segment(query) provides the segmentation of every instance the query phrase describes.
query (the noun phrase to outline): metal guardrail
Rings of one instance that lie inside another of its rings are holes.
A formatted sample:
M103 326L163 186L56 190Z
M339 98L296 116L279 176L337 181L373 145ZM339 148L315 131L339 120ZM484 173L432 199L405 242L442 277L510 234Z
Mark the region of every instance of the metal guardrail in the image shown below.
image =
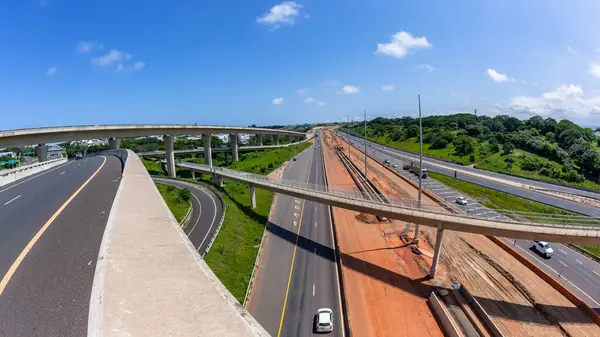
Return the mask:
M368 195L356 190L334 188L326 186L290 180L280 179L213 166L211 169L208 165L188 163L177 163L179 167L216 174L250 183L257 182L274 185L280 187L292 188L326 195L348 199L361 202L376 209L395 207L413 210L420 210L424 208L430 213L448 215L437 202L420 201L408 198L389 196L384 196L389 203L369 199ZM457 208L464 212L460 217L521 225L534 225L538 226L571 229L581 229L600 228L600 219L586 216L575 216L555 214L546 214L495 209L494 212L507 217L502 219L491 219L474 213L475 207L457 205L447 202L448 206Z

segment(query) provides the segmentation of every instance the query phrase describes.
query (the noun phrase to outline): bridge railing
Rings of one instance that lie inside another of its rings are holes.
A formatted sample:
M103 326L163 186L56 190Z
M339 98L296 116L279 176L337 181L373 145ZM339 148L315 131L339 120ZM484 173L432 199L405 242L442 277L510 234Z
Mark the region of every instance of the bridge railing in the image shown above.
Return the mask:
M480 206L459 205L449 202L442 203L427 201L420 201L410 198L391 196L384 196L388 203L372 199L371 196L355 189L333 187L292 180L280 179L258 174L243 172L215 166L211 168L207 165L183 162L176 164L181 167L212 173L244 181L250 183L264 183L311 192L315 192L332 196L350 199L374 205L383 205L415 210L424 209L431 213L448 214L445 209L450 208L456 209L461 217L516 224L566 228L575 229L587 229L591 227L600 227L600 219L581 215L561 214L551 214L495 209L482 213L475 212Z

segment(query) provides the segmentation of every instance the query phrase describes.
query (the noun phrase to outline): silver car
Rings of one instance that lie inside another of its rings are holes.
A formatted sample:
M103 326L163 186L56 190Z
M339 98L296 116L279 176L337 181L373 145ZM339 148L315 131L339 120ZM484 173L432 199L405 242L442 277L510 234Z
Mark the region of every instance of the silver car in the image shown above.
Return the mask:
M333 313L331 309L327 308L322 308L317 311L315 323L315 328L316 332L333 332Z
M467 205L468 199L462 196L460 196L456 199L456 203L460 205Z

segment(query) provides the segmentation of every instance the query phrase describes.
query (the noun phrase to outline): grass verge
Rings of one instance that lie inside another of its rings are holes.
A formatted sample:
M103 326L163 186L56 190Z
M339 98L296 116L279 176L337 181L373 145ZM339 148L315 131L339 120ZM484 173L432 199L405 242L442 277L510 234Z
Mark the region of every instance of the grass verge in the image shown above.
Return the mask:
M169 185L159 184L157 183L156 185L160 193L178 222L180 222L186 214L191 204L190 201L190 192L186 189L177 188L173 186Z

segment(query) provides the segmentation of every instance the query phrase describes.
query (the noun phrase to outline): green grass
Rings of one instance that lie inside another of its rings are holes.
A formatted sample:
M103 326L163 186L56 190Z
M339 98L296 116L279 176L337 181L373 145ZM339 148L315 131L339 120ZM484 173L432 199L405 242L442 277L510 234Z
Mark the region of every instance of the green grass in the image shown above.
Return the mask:
M509 174L545 181L552 183L557 183L570 185L576 187L582 187L594 189L600 189L600 185L595 182L586 179L581 183L576 183L570 182L560 179L554 178L540 174L539 171L530 171L522 169L519 164L521 159L527 156L535 157L541 162L547 165L555 166L560 169L561 165L558 163L532 153L518 149L515 149L511 155L492 156L486 159L475 166L476 168L495 172ZM509 156L515 159L511 169L508 170L506 160Z
M514 210L512 211L562 215L577 215L577 214L554 207L512 195L499 191L487 188L430 171L429 175L433 178L450 187L460 191L473 198L483 205L491 209Z
M180 222L186 214L191 204L189 194L185 192L186 190L167 185L157 183L156 185L158 189L166 203L178 222Z
M464 165L470 165L483 160L493 154L486 151L482 151L479 149L488 149L487 143L480 143L475 139L473 139L475 150L474 155L474 161L471 160L471 155L461 156L456 156L454 153L454 146L450 143L446 148L440 149L430 149L431 144L423 143L423 154L452 161ZM418 138L410 138L404 141L392 141L384 137L368 137L373 141L393 147L404 150L416 153L420 153L420 146L418 142Z
M150 175L155 175L162 176L166 175L166 173L162 168L161 164L159 160L148 159L144 158L140 158L147 171L148 171Z
M267 222L270 209L274 196L272 192L256 188L256 196L257 208L251 209L249 187L243 184L229 181L225 183L223 190L223 197L227 207L225 221L211 249L204 259L225 286L239 302L243 302L265 226ZM304 143L287 148L242 154L239 161L226 167L247 172L268 174L285 162L289 160L308 147L309 143ZM198 180L210 181L211 176L206 174L196 176Z

